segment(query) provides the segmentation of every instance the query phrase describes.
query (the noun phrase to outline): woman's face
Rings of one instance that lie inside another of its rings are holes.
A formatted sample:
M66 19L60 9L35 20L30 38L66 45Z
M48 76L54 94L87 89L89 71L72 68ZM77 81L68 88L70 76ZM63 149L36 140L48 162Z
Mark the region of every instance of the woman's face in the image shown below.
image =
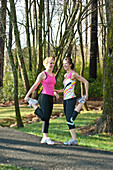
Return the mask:
M46 69L53 70L54 66L54 60L52 58L48 63Z
M69 64L67 60L63 60L63 66L66 71L70 70L71 69L71 65Z

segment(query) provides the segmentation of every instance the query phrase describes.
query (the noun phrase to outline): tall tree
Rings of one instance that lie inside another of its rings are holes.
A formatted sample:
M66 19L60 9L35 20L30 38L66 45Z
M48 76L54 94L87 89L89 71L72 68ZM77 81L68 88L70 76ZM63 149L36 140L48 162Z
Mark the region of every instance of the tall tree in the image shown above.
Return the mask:
M11 67L12 65L12 70L14 78L14 99L15 109L16 115L17 127L20 128L18 127L23 127L23 123L21 118L19 106L18 97L18 78L17 73L16 66L14 62L14 59L12 51L12 26L11 17L10 15L10 19L9 32L9 38L7 48L8 54L10 59Z
M85 25L85 61L86 65L87 63L88 55L87 57L88 53L88 15L87 17L88 13L89 12L86 12ZM89 0L86 0L86 6L88 2L88 1Z
M47 54L46 45L46 36L45 25L46 27L45 20L45 5L44 0L43 0L42 9L42 14L43 28L43 58L45 59Z
M37 14L37 9L36 0L33 0L31 3L31 0L29 0L29 9L30 21L30 25L32 37L32 59L33 63L32 68L33 66L32 72L33 70L33 75L34 79L36 78L37 66L37 57L36 53L38 41L38 26L37 21L38 23ZM32 7L33 4L33 8ZM33 9L33 11L31 10Z
M82 25L81 20L80 16L81 18L82 7L82 2L79 2L79 7L80 5L79 9L80 7L79 12L77 26L77 28L79 36L80 47L81 61L81 66L80 75L83 76L85 64L84 57L83 43L82 33L81 29L82 31L81 27L82 27L81 23ZM81 83L81 95L82 97L84 93L83 84L84 83Z
M28 53L29 59L29 71L32 71L32 67L31 56L31 49L30 36L29 23L29 18L28 5L28 0L25 0L25 15L26 25L25 23L26 30L27 44Z
M96 79L97 77L97 63L98 49L98 45L97 30L97 17L98 19L97 14L98 14L97 5L97 0L93 0L92 2L91 9L92 7L91 22L91 39L90 54L90 58L89 73L89 78Z
M5 38L6 24L6 12L7 0L1 0L0 9L0 87L4 86L3 85L3 76L4 62L4 52L5 42Z
M96 128L97 132L109 132L113 134L113 5L112 0L106 0L105 2L106 6L106 10L107 26L107 51L105 57L104 55L103 68L104 68L103 71L103 91L104 105L102 117L99 120Z
M44 0L40 0L39 4L38 2L39 11L38 26L39 27L38 30L39 28L38 33L38 47L37 60L38 66L37 75L42 71L43 63L43 49L42 36L42 32L43 30L42 27L43 29L42 24L43 24L42 20L43 12L43 8ZM37 90L38 92L39 87L38 85L38 88L34 91L33 96L33 97L37 99L38 95Z
M11 16L12 14L11 18L14 28L14 32L16 44L17 48L18 56L19 63L21 71L21 74L23 79L24 87L26 92L28 91L30 87L28 78L27 74L24 60L22 51L21 47L20 36L17 23L16 9L15 8L14 0L9 0L10 4L11 12Z
M99 55L100 59L99 62L100 60L101 71L103 71L103 60L100 58L104 58L103 57L106 53L106 23L105 19L106 21L105 16L105 9L104 0L100 0L99 3L99 14L101 23L100 28L100 33L102 41L100 42L101 46L101 50L100 48L101 53Z
M38 55L38 65L39 63L38 68L37 74L39 74L39 72L41 72L43 64L43 59L42 55L43 57L42 43L42 16L43 4L43 0L40 0L39 9L39 24L38 22L39 26L39 37L38 42L39 40L38 45L39 52Z
M47 38L48 46L47 55L49 58L50 54L50 18L49 5L49 0L47 0Z
M34 76L36 77L37 63L37 57L36 53L38 41L37 42L38 38L38 24L37 11L36 1L34 0L33 1L33 18L34 28L34 32L33 37L34 35L33 40L33 51L34 65Z

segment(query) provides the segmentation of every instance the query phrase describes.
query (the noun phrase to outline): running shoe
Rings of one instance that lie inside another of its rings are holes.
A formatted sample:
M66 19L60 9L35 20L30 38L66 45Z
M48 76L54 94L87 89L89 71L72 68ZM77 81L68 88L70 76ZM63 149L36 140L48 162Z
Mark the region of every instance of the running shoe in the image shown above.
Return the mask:
M76 100L80 103L85 103L86 102L85 97L85 95L84 95L80 98Z
M65 145L71 146L69 145L77 146L78 145L78 141L76 140L71 139L67 142L64 142L64 146Z
M34 99L30 98L29 99L28 101L29 105L27 106L31 107L33 103L34 104L37 105L38 103L38 101Z
M41 141L42 144L54 145L54 141L52 141L49 137L45 138L43 137Z

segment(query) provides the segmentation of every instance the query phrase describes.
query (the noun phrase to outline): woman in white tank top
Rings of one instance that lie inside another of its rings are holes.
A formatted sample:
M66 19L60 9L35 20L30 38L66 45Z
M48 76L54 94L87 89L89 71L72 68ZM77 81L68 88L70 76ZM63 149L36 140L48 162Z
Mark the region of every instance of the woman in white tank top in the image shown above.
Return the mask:
M88 81L73 70L74 66L73 62L72 64L72 59L69 57L65 57L63 61L63 66L66 71L66 75L65 73L64 78L63 85L64 83L64 89L58 90L55 91L58 93L63 92L64 94L64 111L66 118L67 122L70 132L70 133L72 137L68 142L64 142L65 145L78 145L78 142L76 138L75 126L74 121L82 107L86 100L88 100L88 85L89 85ZM79 103L79 104L75 109L76 100L76 96L74 92L74 88L77 80L84 83L85 87L86 94L78 101Z

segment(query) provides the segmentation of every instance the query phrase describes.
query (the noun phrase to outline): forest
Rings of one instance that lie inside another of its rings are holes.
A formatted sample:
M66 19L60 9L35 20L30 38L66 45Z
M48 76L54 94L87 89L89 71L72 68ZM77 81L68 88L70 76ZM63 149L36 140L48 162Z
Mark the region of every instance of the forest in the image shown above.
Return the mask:
M56 87L57 89L61 88L65 71L62 66L63 58L70 55L75 65L75 71L89 81L89 99L99 100L103 100L103 113L97 123L96 130L98 132L109 132L113 134L113 58L113 5L112 0L40 0L0 0L0 103L3 103L14 100L16 118L18 127L24 126L21 119L21 115L19 107L19 100L24 98L25 95L35 81L38 74L44 70L43 61L46 57L52 56L55 57L55 64L54 71L57 82ZM82 96L84 93L84 88L82 84L77 83L75 92L78 97ZM33 94L33 98L37 98L41 90L41 85Z

